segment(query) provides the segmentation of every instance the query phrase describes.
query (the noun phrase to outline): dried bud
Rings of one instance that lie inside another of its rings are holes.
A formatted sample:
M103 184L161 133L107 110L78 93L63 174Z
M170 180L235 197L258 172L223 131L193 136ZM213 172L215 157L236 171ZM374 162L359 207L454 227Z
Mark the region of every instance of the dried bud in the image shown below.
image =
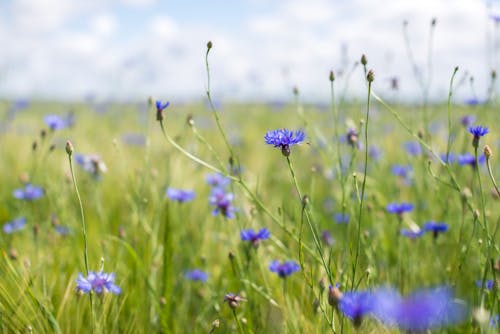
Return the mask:
M33 232L35 239L38 236L40 228L39 224L34 224L33 228Z
M25 184L29 183L30 179L29 174L25 172L24 172L19 175L19 179L21 183Z
M424 137L424 133L422 129L419 129L417 134L420 139L423 139Z
M367 74L367 81L370 82L370 83L374 81L374 72L371 70L369 70Z
M310 199L308 195L304 195L302 199L302 204L304 209L309 203L310 201Z
M220 325L220 323L219 319L215 319L212 323L212 329L218 329Z
M148 99L148 104L151 108L155 103L155 101L153 97L154 96L149 96Z
M485 145L484 150L484 154L487 160L488 159L493 155L491 148L487 145Z
M40 136L42 140L43 139L46 137L47 131L44 129L43 128L40 132Z
M329 79L332 83L335 79L335 75L333 71L330 71L329 78Z
M360 61L363 66L366 66L367 64L367 59L365 55L364 54L361 56L361 60Z
M328 297L328 302L330 306L336 307L341 299L343 295L341 291L339 290L337 286L329 286Z
M326 287L326 280L323 276L319 281L318 283L320 291L321 294L325 289Z
M473 214L474 219L478 219L480 217L480 213L478 209L474 209Z
M18 256L18 253L16 249L15 248L11 248L9 251L9 256L11 260L17 260Z
M32 151L36 151L38 145L36 139L34 142L33 140L32 147Z
M160 297L160 298L159 302L161 306L165 306L167 303L167 301L165 297L164 296Z
M497 76L496 70L492 70L491 73L491 77L493 80L496 79L496 74Z
M437 21L437 19L436 18L432 18L431 22L431 26L434 27L436 25Z
M226 302L228 302L228 304L232 309L237 308L240 304L242 302L246 300L242 297L236 294L231 293L227 293L229 294L225 295L224 300Z
M192 127L192 125L193 127L195 123L194 122L193 116L190 113L187 117L187 124Z
M65 148L66 152L69 156L71 156L74 150L74 148L72 144L69 140L67 140Z
M211 49L213 45L212 41L208 41L207 44L207 49L210 50Z
M299 90L297 86L294 86L293 88L293 92L294 96L297 96L299 94Z
M471 190L467 187L466 187L462 189L461 193L461 197L463 201L465 201L470 198L472 197L472 193Z
M55 150L56 146L57 145L53 144L49 147L49 152L51 152Z

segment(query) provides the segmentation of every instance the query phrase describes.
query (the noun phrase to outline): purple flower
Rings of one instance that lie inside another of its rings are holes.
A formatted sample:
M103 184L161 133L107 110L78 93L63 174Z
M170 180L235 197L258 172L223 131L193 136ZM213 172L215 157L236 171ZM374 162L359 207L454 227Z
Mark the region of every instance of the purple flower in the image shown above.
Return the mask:
M3 229L4 233L9 234L24 229L24 228L26 224L26 218L24 217L19 217L19 218L12 220L3 225Z
M243 230L240 232L240 236L242 241L250 241L253 246L256 247L258 246L260 240L264 240L269 238L271 234L269 230L267 228L263 228L256 232L255 232L251 229L247 229Z
M278 274L279 277L284 278L300 270L300 268L299 264L294 261L286 261L282 263L281 263L277 260L275 260L270 263L269 270Z
M83 170L89 173L94 177L98 179L100 178L101 174L106 172L107 170L106 164L102 160L99 156L95 154L87 155L79 154L75 154L75 161L81 166Z
M205 272L198 269L196 269L189 271L185 272L184 277L189 280L196 281L206 282L208 279L208 274Z
M40 187L29 184L26 184L24 188L25 189L19 188L14 190L13 195L15 198L30 201L35 200L43 196L44 192L42 188Z
M364 316L369 314L373 311L374 305L374 299L372 293L366 291L362 291L358 292L354 291L352 292L347 292L343 294L338 303L338 306L341 312L348 318L352 320L355 326L359 326Z
M115 294L121 294L121 288L114 284L115 274L113 273L108 274L103 272L96 272L90 271L86 279L80 272L76 281L77 285L77 290L83 293L89 293L93 291L99 295L107 292L111 292Z
M195 192L191 190L185 190L172 188L168 187L166 191L166 196L173 201L177 201L181 203L190 201L194 199L195 197Z
M241 302L242 302L246 300L242 297L236 294L232 293L229 293L224 296L224 301L227 302L230 307L234 309L235 308L239 306Z
M443 161L444 162L450 164L456 161L457 159L458 158L454 154L450 152L447 158L446 153L441 154L440 157Z
M369 148L369 155L372 160L377 161L382 157L382 151L379 147L372 145Z
M349 214L339 212L341 213L336 213L334 216L334 218L337 224L346 224L349 222L350 218Z
M236 209L232 206L232 202L234 197L232 193L226 193L224 189L218 188L213 188L211 192L209 197L209 201L210 205L216 206L212 213L214 216L220 213L225 217L230 219L235 217L234 213Z
M489 129L486 127L480 126L480 125L478 126L470 126L468 129L471 134L476 138L482 137L488 133L489 133Z
M64 119L57 115L52 114L44 117L44 120L47 126L52 130L60 130L64 128L68 125L65 119Z
M476 106L477 105L480 103L479 99L475 97L470 97L472 98L469 98L464 101L466 105L472 106Z
M403 202L404 203L391 203L387 205L387 212L390 213L401 215L402 214L405 212L409 212L413 210L413 206L411 203L407 203Z
M492 290L494 286L495 282L492 280L486 280L484 284L484 287L488 290ZM478 288L481 288L483 283L482 284L482 280L477 280L476 279L475 284Z
M422 154L422 150L421 146L418 142L410 141L409 141L404 143L404 147L408 154L409 154L413 156L418 156Z
M228 178L218 173L213 173L206 176L206 182L213 187L222 188L226 188L227 184L228 186L231 180Z
M359 135L356 129L354 128L349 128L346 135L346 140L349 145L353 147L360 149L358 139L359 141Z
M321 238L324 243L329 246L332 246L334 242L333 236L329 230L323 230L321 234Z
M434 236L434 238L437 238L438 234L448 231L448 224L440 222L428 221L430 222L425 223L423 228L425 231L432 232Z
M396 176L400 177L404 179L405 183L410 184L411 182L412 174L413 170L411 165L392 165L391 170L392 174Z
M53 226L56 233L62 236L65 236L70 234L70 230L69 227L58 224L57 224Z
M286 129L276 129L278 130L268 131L264 137L266 144L272 145L277 148L280 148L284 156L289 156L290 152L290 146L294 145L299 144L305 140L305 133L300 130L294 132Z
M474 168L477 166L475 158L473 154L466 152L468 153L460 154L457 157L457 161L459 165L463 166L468 165ZM486 159L484 155L480 155L478 158L478 163L481 164L485 163Z
M156 107L156 117L158 121L162 121L164 117L163 112L170 104L168 101L164 103L158 100L157 99L155 103Z
M402 229L400 230L401 235L407 237L411 239L415 239L422 236L423 235L425 231L421 229L420 230Z
M466 115L461 118L461 123L463 126L468 128L469 127L475 122L476 118L474 115Z

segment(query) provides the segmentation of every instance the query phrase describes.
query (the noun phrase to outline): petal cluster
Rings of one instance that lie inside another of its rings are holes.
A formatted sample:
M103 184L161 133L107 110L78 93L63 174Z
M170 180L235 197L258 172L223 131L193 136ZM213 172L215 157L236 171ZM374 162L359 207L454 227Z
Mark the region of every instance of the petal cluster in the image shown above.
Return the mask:
M116 294L121 294L121 288L114 284L115 277L115 273L104 273L103 271L97 272L90 271L87 277L84 277L80 272L76 281L77 285L77 290L83 293L89 293L92 291L95 293L100 295L104 293L109 292Z

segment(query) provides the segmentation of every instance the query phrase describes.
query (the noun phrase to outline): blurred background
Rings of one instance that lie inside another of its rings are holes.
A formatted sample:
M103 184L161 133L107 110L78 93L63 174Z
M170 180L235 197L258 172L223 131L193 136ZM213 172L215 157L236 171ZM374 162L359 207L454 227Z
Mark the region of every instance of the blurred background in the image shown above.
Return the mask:
M388 0L381 2L366 0L274 0L197 1L121 0L0 0L0 98L33 98L67 100L143 100L149 95L174 101L200 100L205 96L206 77L204 62L207 41L213 41L214 47L209 57L212 75L212 94L215 99L234 101L272 101L289 100L293 86L298 86L304 101L328 101L329 93L328 72L333 69L341 83L364 52L376 76L375 90L383 94L396 94L401 101L418 101L422 94L415 72L430 84L430 100L445 101L451 74L455 65L460 67L459 76L465 83L456 90L456 97L464 101L486 99L492 69L500 70L500 0L426 0L412 1ZM365 88L359 81L358 70L354 76L357 81L349 87L349 96L363 96ZM431 24L434 18L436 23L432 33ZM475 78L470 86L470 77Z

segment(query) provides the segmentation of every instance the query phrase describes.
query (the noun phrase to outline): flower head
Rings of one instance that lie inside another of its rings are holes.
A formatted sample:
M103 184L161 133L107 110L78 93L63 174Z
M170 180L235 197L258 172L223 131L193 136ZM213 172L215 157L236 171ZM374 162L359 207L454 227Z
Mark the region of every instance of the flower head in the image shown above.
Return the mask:
M468 128L469 127L475 122L476 118L474 115L465 115L460 119L461 123L463 126Z
M289 156L290 152L290 146L294 145L299 144L304 141L305 137L305 133L300 130L294 132L286 129L276 129L278 130L268 131L264 137L266 144L272 145L277 148L280 148L284 156Z
M388 204L386 208L388 213L391 213L400 215L404 213L405 212L409 212L413 210L413 204L404 202L402 203L392 203Z
M184 277L189 280L195 281L206 282L208 279L208 275L207 273L203 271L198 269L193 269L195 270L192 270L185 272Z
M489 133L489 129L486 127L480 126L480 125L478 126L470 126L468 129L471 134L475 136L473 137L481 137Z
M24 217L19 217L19 218L12 220L3 225L3 229L4 233L9 234L24 229L24 228L26 224L26 218Z
M80 272L76 281L77 285L77 290L83 293L89 293L93 291L99 295L107 292L111 292L115 294L121 294L121 288L114 284L115 277L115 273L111 273L97 272L89 271L89 275L85 278Z
M226 193L224 189L220 188L213 188L210 194L209 199L209 203L216 207L211 214L216 215L220 213L225 217L230 219L235 217L235 208L231 205L234 197L232 193Z
M346 224L349 222L350 218L349 214L340 212L334 215L334 218L337 224Z
M404 147L408 154L409 154L413 156L418 156L422 154L422 149L421 145L417 142L413 141L409 141L404 143Z
M326 245L331 246L334 244L334 239L330 231L328 230L323 230L321 234L321 238L322 240Z
M486 288L488 290L492 290L495 284L495 282L494 281L490 279L491 280L486 280L484 283L484 288ZM482 280L477 280L476 279L475 284L478 288L481 288L483 284Z
M457 161L459 165L464 166L468 165L474 168L477 166L476 160L473 154L466 152L468 153L460 154L457 157ZM482 165L486 160L485 156L484 155L480 155L477 162Z
M416 230L410 229L401 229L401 232L400 230L401 235L407 237L411 239L415 239L422 236L425 232L425 230L420 229Z
M229 184L231 180L228 178L218 173L214 173L212 174L208 174L206 177L206 182L213 187L222 188L224 189Z
M300 270L300 268L299 264L294 261L286 261L282 263L281 263L277 260L273 260L270 264L269 268L271 272L273 272L277 273L279 277L284 278Z
M260 240L264 240L269 238L271 234L270 235L270 231L266 228L263 228L256 232L251 229L247 229L243 230L240 232L240 236L242 241L250 241L253 246L256 247L258 246Z
M430 222L425 223L423 228L425 231L432 232L435 239L441 233L448 231L448 224L440 222L428 221Z
M232 293L229 293L224 296L224 301L227 302L230 307L234 309L235 308L239 306L240 306L241 301L242 302L246 300L242 297L236 294Z
M56 130L60 130L66 127L68 124L66 120L57 115L52 114L44 117L44 120L46 124L52 131Z
M13 195L15 198L30 201L35 200L43 196L44 192L42 188L40 187L29 184L26 184L24 188L25 189L19 188L14 190Z
M101 174L106 172L107 170L106 164L102 160L99 156L95 154L87 155L79 154L75 154L75 160L82 168L84 170L96 178L100 178Z
M167 101L167 102L162 103L161 101L157 100L155 102L156 108L157 114L156 112L156 117L158 121L162 121L164 119L164 115L163 111L169 106L170 102Z
M166 196L173 201L177 201L181 203L190 201L194 199L195 197L195 192L191 190L187 190L177 189L169 187L166 191Z
M371 293L367 291L353 291L351 292L347 292L343 294L338 303L338 306L341 312L347 317L352 320L355 326L359 326L364 316L370 314L374 307L374 301L373 297Z

